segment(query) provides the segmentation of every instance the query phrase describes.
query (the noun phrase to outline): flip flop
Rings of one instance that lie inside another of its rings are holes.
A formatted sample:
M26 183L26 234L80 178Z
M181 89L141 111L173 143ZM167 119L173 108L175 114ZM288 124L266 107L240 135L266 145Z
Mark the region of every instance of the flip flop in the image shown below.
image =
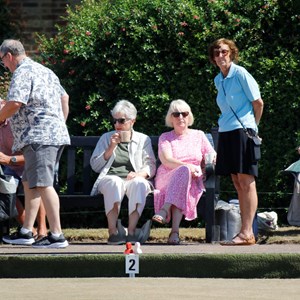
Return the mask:
M220 245L225 246L246 246L255 245L256 242L255 239L254 235L252 235L248 237L244 236L243 234L239 233L230 241L224 241L220 242ZM239 237L241 241L235 241L233 240L237 237Z

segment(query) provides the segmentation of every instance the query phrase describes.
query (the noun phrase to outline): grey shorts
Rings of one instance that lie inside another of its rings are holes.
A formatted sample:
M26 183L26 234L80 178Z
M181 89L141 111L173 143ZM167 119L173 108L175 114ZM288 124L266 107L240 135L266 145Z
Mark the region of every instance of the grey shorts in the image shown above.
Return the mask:
M43 145L35 144L24 146L23 153L25 161L24 172L23 171L22 181L27 181L29 185L29 188L53 186L55 174L63 148L62 146Z

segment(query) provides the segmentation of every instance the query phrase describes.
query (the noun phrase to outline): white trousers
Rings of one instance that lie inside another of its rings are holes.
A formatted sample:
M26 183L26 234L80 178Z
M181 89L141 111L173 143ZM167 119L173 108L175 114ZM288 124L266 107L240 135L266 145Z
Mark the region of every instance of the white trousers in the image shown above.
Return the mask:
M118 203L119 210L120 212L121 203L125 194L128 199L128 213L129 215L136 210L137 210L141 217L145 204L147 195L151 192L151 186L149 182L144 178L138 176L130 180L125 180L115 175L105 175L100 181L98 188L98 192L103 194L104 198L105 210L106 215L113 209L114 203Z

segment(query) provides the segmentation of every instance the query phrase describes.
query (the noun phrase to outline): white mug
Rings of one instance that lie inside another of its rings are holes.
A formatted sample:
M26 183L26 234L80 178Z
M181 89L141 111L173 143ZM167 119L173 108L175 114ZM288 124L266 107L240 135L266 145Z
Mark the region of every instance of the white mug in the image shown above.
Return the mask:
M131 133L133 132L129 131L118 131L120 138L121 142L130 142L131 138Z

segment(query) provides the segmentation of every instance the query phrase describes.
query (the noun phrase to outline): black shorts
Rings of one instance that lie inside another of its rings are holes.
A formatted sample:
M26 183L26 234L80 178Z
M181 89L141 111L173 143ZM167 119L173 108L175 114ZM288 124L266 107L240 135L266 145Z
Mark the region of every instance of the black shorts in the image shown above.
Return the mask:
M220 132L219 135L216 166L215 170L217 175L243 174L247 174L252 175L256 177L258 176L258 162L253 159L254 146L253 142L246 134L242 129L239 129L231 131L225 132ZM251 129L248 129L249 132L255 132Z

